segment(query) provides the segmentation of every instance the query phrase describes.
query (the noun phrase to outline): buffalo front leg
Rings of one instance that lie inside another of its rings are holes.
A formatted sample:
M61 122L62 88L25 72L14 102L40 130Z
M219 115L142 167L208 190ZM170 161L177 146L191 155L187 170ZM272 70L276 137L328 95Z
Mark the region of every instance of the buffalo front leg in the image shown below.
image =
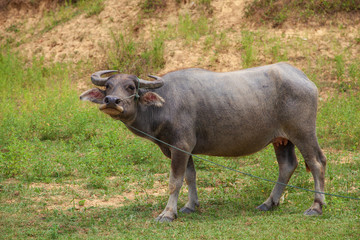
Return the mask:
M188 201L183 208L180 209L180 212L185 213L191 213L195 211L195 207L199 205L197 192L196 183L196 173L194 164L193 159L191 156L188 161L187 166L185 173L185 180L188 186Z
M286 145L282 145L274 144L274 147L279 167L279 174L277 182L287 184L290 178L298 165L298 162L295 153L295 148L293 142L287 141ZM282 184L276 183L276 184L268 199L261 205L256 208L263 211L268 211L273 207L279 205L280 199L283 192L286 186Z
M180 190L183 184L184 176L187 164L189 159L189 155L174 149L171 152L171 167L169 183L169 189L170 195L165 209L156 219L157 221L162 222L170 222L174 220L177 216L177 203Z

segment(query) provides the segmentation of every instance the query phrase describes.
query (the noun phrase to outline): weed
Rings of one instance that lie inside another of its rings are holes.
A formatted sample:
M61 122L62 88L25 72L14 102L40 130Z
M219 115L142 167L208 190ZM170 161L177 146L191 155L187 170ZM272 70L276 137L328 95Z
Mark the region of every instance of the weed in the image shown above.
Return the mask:
M316 14L332 14L336 12L340 12L343 11L347 12L356 11L360 10L360 8L359 1L349 0L335 0L331 1L327 0L321 0L309 1L301 0L297 3L300 7L302 4L304 8L312 9Z
M227 36L225 31L224 31L220 33L214 33L210 35L207 35L204 41L204 50L209 50L211 49L215 51L216 53L221 52L226 52L226 51L230 45L229 40L228 42Z
M215 38L211 35L208 36L207 35L204 41L204 48L202 49L206 50L210 50L213 47L215 42Z
M198 3L201 5L205 5L203 6L210 7L211 5L211 1L213 0L198 0Z
M240 40L241 46L242 54L243 68L247 68L252 66L254 64L255 58L255 50L253 46L254 40L254 35L252 32L246 31L242 31L241 38L241 42Z
M230 43L228 39L227 40L227 36L226 32L221 32L221 33L216 35L218 40L218 44L216 46L217 51L223 52L227 50L230 45Z
M345 67L343 57L344 56L338 55L337 56L336 55L334 59L336 66L336 70L335 70L336 72L335 73L338 80L342 80L345 72Z
M131 29L133 32L137 34L138 32L139 34L140 29L145 26L145 24L143 20L143 17L139 15L134 23L132 24Z
M85 206L85 204L86 200L80 200L78 203L79 206Z
M141 44L140 42L136 42L126 37L122 34L118 34L112 33L113 45L110 49L114 49L108 53L109 57L108 62L109 67L112 68L118 69L122 72L125 72L137 75L148 74L151 72L156 72L163 66L165 62L163 55L164 49L164 40L160 37L155 37L152 41L147 44Z
M59 232L58 234L59 228L60 227L56 224L54 224L54 226L53 224L49 230L49 234L51 239L57 239L59 236Z
M177 24L167 24L166 30L156 32L152 35L158 36L155 38L161 41L170 40L179 38L185 40L185 44L189 44L199 40L202 37L208 35L211 31L209 27L209 21L206 17L202 15L197 18L193 18L188 14L180 15ZM136 23L133 29L137 32L139 25L143 24L140 18Z
M356 86L357 84L357 87L360 87L360 62L358 61L359 62L352 63L350 64L349 68L348 72L349 70L349 75L352 81Z
M287 53L286 49L283 46L279 40L280 39L274 38L272 38L267 41L271 43L272 43L268 51L269 51L269 55L271 56L273 62L287 61L288 60Z
M213 0L197 0L197 7L198 9L203 11L205 13L212 14L213 12L213 7L211 5L211 1Z
M276 4L276 1L268 0L259 0L257 1L253 1L249 2L247 6L245 8L245 16L248 18L260 15L260 20L263 22L267 22L272 21L274 24L274 26L278 26L282 24L288 17L289 11L289 7L285 6L287 5L282 6L278 4Z
M5 31L9 32L13 32L16 33L20 31L19 28L18 24L12 24L12 25L5 29Z
M100 13L104 10L104 0L98 0L94 1L80 1L77 5L77 6L85 11L85 16L89 18Z
M103 0L90 1L88 0L81 0L74 3L71 1L65 1L65 4L60 5L56 10L51 10L46 13L44 18L45 24L44 28L41 31L41 33L47 32L51 30L57 26L66 22L78 15L84 13L86 17L91 17L98 14L103 11L104 5Z
M165 8L166 6L167 5L165 0L145 0L139 3L142 10L146 13L152 13Z
M101 189L108 190L108 182L104 176L91 176L86 187L92 189Z
M300 18L304 21L312 17L317 16L324 16L329 17L333 15L338 12L356 12L360 11L360 5L358 0L347 0L343 1L339 0L335 0L331 1L327 0L314 0L310 1L304 0L289 1L275 0L255 0L248 3L245 9L245 16L259 22L267 23L271 22L275 27L280 25L284 22L290 17L290 18L298 20Z
M274 17L274 22L275 22L273 26L275 26L275 27L280 25L285 22L288 17L288 12L289 10L285 8L283 9L277 13Z
M51 30L57 26L68 21L80 13L70 6L66 4L61 6L60 6L58 10L56 11L49 11L45 14L44 19L45 25L41 31L42 34Z
M191 15L185 14L187 15L180 16L179 19L178 30L178 34L181 38L185 39L187 43L191 43L189 42L193 40L195 41L199 40L200 37L205 35L209 33L208 19L206 17L202 16L199 18L194 20L189 16Z
M4 45L6 46L4 47L12 45L15 41L15 39L11 37L8 37L8 39L7 37Z

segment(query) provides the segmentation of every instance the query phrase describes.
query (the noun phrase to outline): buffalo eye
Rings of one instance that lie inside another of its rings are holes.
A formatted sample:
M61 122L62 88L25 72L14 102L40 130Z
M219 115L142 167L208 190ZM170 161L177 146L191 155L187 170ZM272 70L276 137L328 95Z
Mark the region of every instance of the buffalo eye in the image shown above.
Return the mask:
M131 85L129 87L128 85L128 89L131 91L134 91L135 89L135 87Z

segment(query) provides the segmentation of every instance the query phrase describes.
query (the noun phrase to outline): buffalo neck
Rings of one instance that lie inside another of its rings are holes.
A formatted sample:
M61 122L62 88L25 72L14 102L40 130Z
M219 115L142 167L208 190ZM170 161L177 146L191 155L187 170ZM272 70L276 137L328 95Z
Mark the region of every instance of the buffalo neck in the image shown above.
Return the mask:
M154 118L155 114L159 111L157 111L157 107L153 106L142 106L141 104L137 104L137 110L133 119L129 121L123 122L128 128L130 131L139 136L147 138L146 136L135 130L136 129L151 135L152 136L156 137L160 123L156 121L153 121L157 118Z

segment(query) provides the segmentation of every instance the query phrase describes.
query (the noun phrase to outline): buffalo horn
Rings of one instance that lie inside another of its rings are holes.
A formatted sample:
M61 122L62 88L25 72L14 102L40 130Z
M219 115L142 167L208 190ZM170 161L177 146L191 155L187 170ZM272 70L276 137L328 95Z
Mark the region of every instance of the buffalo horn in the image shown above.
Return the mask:
M118 72L117 70L101 70L103 71L98 71L92 74L91 76L91 80L94 85L100 86L104 86L109 77L104 78L102 77L101 76L101 75L109 73Z
M147 75L151 78L156 79L153 81L149 81L141 79L139 79L139 84L140 88L144 88L151 89L159 88L163 86L164 82L162 78L157 76L149 75Z

